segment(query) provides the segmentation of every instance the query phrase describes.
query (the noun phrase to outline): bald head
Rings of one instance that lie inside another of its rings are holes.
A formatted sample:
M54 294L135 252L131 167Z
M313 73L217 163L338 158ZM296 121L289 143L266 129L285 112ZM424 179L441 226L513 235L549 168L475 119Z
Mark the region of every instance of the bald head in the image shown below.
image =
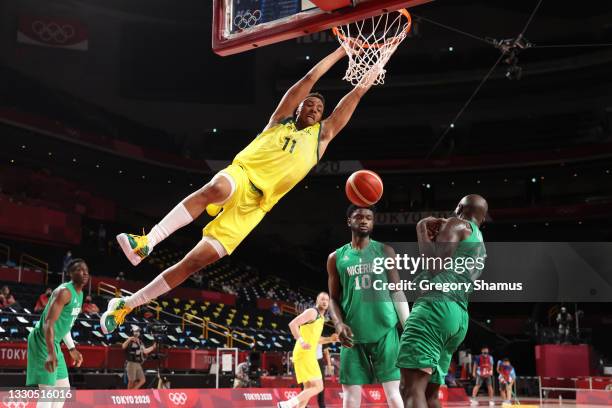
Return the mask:
M475 194L471 194L462 198L455 211L458 217L476 222L479 226L483 224L486 218L488 210L488 203L482 196Z

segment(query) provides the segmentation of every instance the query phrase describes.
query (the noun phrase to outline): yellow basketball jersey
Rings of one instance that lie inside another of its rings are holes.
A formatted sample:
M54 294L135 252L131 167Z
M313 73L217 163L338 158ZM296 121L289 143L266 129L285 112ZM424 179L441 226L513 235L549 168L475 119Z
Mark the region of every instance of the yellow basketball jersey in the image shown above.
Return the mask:
M268 211L289 191L308 174L318 161L319 136L322 124L318 123L298 131L294 119L288 119L262 132L244 149L235 157L233 163L244 168L250 181L264 193L260 206L263 210Z
M313 321L299 327L300 335L304 340L304 341L310 345L310 349L304 350L299 342L296 342L293 352L293 357L294 361L310 356L316 360L316 351L324 326L324 319L317 310L317 318Z

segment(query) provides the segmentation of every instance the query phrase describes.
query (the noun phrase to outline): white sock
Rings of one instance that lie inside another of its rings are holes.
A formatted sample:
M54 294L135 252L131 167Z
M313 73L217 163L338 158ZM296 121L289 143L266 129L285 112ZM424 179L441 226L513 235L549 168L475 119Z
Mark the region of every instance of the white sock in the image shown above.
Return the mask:
M181 202L170 211L158 224L153 227L147 236L151 249L156 245L161 242L174 232L179 229L192 222L193 218L182 202Z
M167 293L172 289L167 283L161 273L151 282L143 288L139 290L131 296L127 297L125 301L127 306L132 309L147 303L152 300L163 294Z

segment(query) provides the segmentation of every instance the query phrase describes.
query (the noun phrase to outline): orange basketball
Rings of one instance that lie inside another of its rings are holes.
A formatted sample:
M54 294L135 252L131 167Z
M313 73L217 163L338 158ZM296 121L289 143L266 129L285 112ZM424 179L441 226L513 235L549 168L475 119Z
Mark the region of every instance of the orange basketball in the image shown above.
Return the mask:
M360 170L353 173L347 180L345 189L348 199L354 204L361 207L368 207L378 202L382 196L383 192L383 183L380 177L374 172L367 170Z

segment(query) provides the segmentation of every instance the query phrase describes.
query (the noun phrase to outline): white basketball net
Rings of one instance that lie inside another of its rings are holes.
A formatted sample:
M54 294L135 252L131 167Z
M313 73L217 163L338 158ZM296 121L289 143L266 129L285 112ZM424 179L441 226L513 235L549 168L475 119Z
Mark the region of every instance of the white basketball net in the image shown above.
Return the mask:
M376 16L334 28L333 31L349 58L348 68L343 79L349 82L354 86L367 87L371 85L384 84L386 71L384 67L399 45L406 37L410 30L412 20L410 14L404 9Z

